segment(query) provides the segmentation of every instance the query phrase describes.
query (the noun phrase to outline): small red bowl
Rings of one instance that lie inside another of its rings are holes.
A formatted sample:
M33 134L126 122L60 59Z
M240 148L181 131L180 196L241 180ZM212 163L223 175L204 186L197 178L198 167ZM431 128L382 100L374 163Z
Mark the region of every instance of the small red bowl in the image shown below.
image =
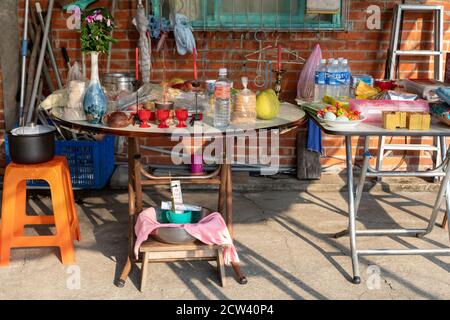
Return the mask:
M392 80L380 79L376 79L374 82L374 86L379 88L382 91L388 90L392 90L394 87L394 81Z

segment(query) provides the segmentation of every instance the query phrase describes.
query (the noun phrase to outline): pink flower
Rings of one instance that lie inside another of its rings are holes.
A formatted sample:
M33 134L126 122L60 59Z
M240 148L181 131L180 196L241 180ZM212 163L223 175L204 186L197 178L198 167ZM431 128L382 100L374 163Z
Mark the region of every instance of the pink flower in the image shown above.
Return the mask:
M95 20L97 21L101 21L100 22L104 19L103 18L102 14L99 14L95 16Z
M112 26L111 25L111 20L109 19L107 19L107 23L106 21L108 27Z

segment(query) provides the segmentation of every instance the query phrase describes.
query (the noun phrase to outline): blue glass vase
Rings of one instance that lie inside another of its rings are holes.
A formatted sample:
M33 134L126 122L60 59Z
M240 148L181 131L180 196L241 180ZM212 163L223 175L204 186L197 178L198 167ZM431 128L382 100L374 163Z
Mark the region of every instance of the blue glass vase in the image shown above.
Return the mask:
M98 66L98 58L99 52L91 52L91 77L89 85L85 92L83 103L84 110L88 121L93 124L97 124L101 123L103 117L107 110L108 101L100 83L99 77Z

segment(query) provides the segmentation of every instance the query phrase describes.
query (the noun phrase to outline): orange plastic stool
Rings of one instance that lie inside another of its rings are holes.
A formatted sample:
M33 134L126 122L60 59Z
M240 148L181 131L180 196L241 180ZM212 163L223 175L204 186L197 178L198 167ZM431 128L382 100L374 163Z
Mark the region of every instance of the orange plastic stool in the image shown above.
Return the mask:
M52 160L45 163L33 165L21 165L12 163L5 169L2 210L2 222L0 232L0 266L8 266L11 248L38 247L60 247L62 263L66 265L75 263L75 256L73 242L76 240L80 241L80 232L68 165L65 157L56 157ZM52 204L54 212L54 216L27 216L26 211L26 179L31 180L44 180L49 183L51 192ZM55 225L57 234L49 236L24 236L24 225Z

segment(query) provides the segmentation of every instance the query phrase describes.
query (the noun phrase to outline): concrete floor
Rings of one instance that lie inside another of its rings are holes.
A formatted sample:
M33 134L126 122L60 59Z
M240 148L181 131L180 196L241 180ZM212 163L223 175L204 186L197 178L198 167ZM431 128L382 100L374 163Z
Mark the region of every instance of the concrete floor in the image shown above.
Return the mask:
M450 299L450 256L392 256L362 257L361 262L362 285L350 284L351 261L348 256L349 238L333 239L332 234L346 228L346 194L338 192L250 192L234 193L235 219L235 240L249 284L242 286L233 281L231 269L227 269L228 282L225 288L219 287L214 264L206 262L155 264L150 267L147 290L143 293L138 292L140 266L134 268L124 289L115 288L113 282L120 272L126 255L127 195L125 191L103 191L86 195L78 208L83 241L75 246L79 269L65 267L60 263L58 249L13 249L10 266L0 269L0 299ZM409 192L385 193L378 191L363 195L358 228L388 227L425 227L436 194L431 192ZM359 241L360 248L387 246L395 248L442 247L449 244L449 233L437 227L432 234L424 239L388 237L378 238L364 238ZM184 196L187 202L215 208L217 194L212 191L187 191ZM48 197L39 195L29 198L29 213L46 214L51 212ZM163 191L147 192L144 199L147 206L154 205L168 195ZM29 233L47 234L52 230L42 227L36 230L30 229ZM80 271L80 288L76 288L75 274ZM380 278L372 273L380 267ZM442 222L442 212L438 218Z

